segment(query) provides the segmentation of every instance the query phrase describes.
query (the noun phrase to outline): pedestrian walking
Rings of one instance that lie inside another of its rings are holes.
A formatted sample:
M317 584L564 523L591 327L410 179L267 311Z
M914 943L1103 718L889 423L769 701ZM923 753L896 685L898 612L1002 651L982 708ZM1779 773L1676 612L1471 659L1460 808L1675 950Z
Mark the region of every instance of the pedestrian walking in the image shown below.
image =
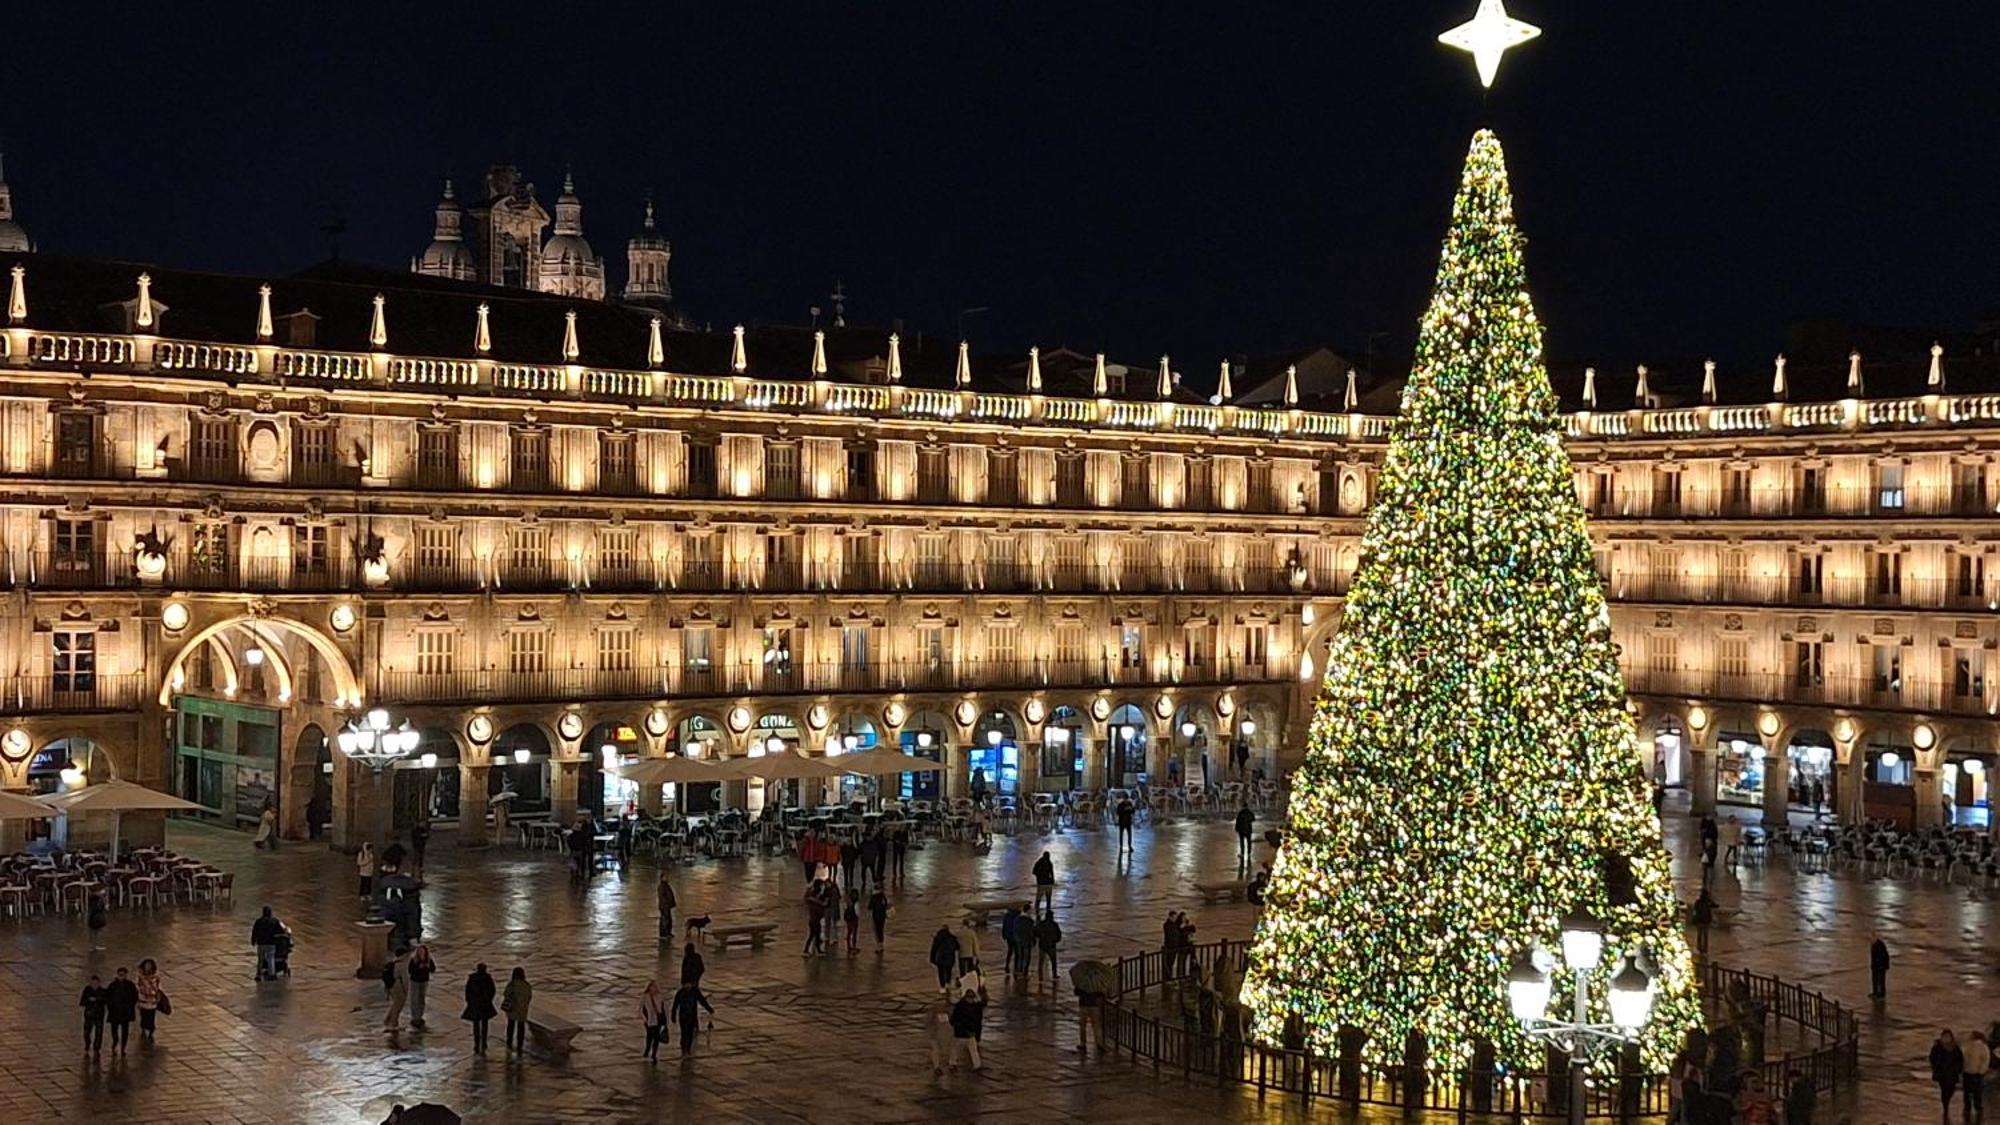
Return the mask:
M934 1076L942 1076L947 1065L954 1064L953 1056L955 1039L951 1019L953 1007L948 1001L941 1000L931 1006L927 1014L927 1036Z
M154 1040L157 1030L156 1017L161 1014L170 1014L171 1008L163 987L157 963L151 957L140 961L136 976L137 1006L141 1037L147 1041Z
M1983 1120L1983 1097L1984 1079L1992 1064L1992 1048L1986 1036L1978 1030L1973 1030L1962 1050L1963 1058L1962 1084L1963 1096L1961 1108L1966 1121Z
M1932 1079L1939 1091L1943 1121L1949 1123L1951 1102L1961 1083L1965 1068L1965 1055L1949 1028L1941 1031L1929 1052L1929 1061Z
M467 978L464 988L465 1005L461 1018L472 1023L474 1054L484 1054L487 1047L490 1022L498 1015L494 1003L496 984L482 961Z
M670 882L670 870L663 866L660 872L657 887L657 905L659 914L658 933L659 940L671 942L675 938L674 923L674 913L677 906L677 900Z
M384 965L381 978L389 1004L383 1023L385 1029L395 1031L401 1029L401 1017L409 998L409 982L406 961L407 955L393 956Z
M846 948L849 955L853 956L858 952L860 891L851 885L847 890L843 915L846 937Z
M79 1003L82 1011L84 1051L91 1053L101 1053L106 1018L109 1001L108 992L97 974L92 974L81 992Z
M1018 906L1010 905L1003 917L1000 929L1007 951L1003 968L1005 975L1011 976L1015 973L1019 958L1019 947L1023 937L1022 930L1022 922L1027 917Z
M1784 1103L1784 1115L1785 1125L1812 1125L1817 1106L1817 1091L1813 1082L1800 1071L1790 1071L1787 1078L1788 1085Z
M680 1054L684 1060L691 1056L699 1020L699 1009L706 1009L710 1015L710 1025L712 1031L714 1010L708 999L697 985L687 984L678 989L672 1001L672 1013L680 1031Z
M1119 841L1121 849L1127 853L1133 850L1132 841L1133 827L1136 816L1136 808L1128 795L1121 797L1116 809L1116 816L1119 832Z
M824 931L826 904L822 890L826 885L824 880L815 879L807 889L804 899L808 921L808 932L802 954L807 957L824 953Z
M682 985L699 985L705 973L705 962L695 942L686 942L681 968L680 981Z
M428 984L438 968L426 944L419 944L411 952L406 962L405 968L408 981L410 1016L413 1029L421 1031L426 1029L425 1017Z
M90 937L92 951L101 951L105 948L102 942L102 931L108 923L108 892L101 886L95 886L89 891L87 901L87 927Z
M365 900L372 894L374 880L376 872L376 861L375 854L370 843L364 841L357 852L355 861L358 879L358 896Z
M1241 805L1235 817L1234 824L1239 843L1238 861L1240 870L1247 870L1252 862L1255 816L1246 800Z
M905 878L905 862L910 843L910 828L907 822L899 822L891 838L892 855L895 879L900 883Z
M250 940L256 952L257 961L254 979L259 982L277 979L277 950L284 931L283 925L268 905L263 907L260 916L254 921L251 929Z
M879 953L884 946L886 921L891 911L890 902L878 878L869 902L869 911L873 927L876 948Z
M1079 1037L1077 1052L1087 1057L1089 1045L1094 1041L1101 1054L1104 1048L1104 1035L1102 1017L1103 995L1092 988L1087 988L1082 984L1076 984L1075 991L1078 1007L1078 1029ZM1078 971L1073 967L1073 977Z
M507 1016L506 1044L509 1051L524 1051L527 1026L534 991L522 967L513 968L509 982L504 991L500 1008Z
M880 884L880 871L883 842L880 829L869 829L859 847L858 862L858 870L864 885L872 877L876 883Z
M259 815L258 826L252 842L254 847L261 850L267 847L275 851L278 843L277 824L277 816L274 802L268 797L262 805Z
M890 841L890 833L879 826L872 835L876 845L873 853L872 872L874 883L878 886L883 883L889 859Z
M1870 949L1871 990L1870 996L1877 999L1886 998L1886 976L1890 966L1890 951L1878 932L1872 938Z
M859 846L851 840L841 841L838 847L839 859L844 887L850 890L854 888L857 867L859 863L860 853Z
M814 881L819 860L820 849L817 831L809 828L802 836L798 845L798 855L801 863L803 877L809 884Z
M656 1062L658 1048L667 1031L668 1023L668 1004L659 993L656 981L648 980L640 998L639 1009L645 1033L643 1057Z
M980 939L978 931L969 920L962 921L956 932L958 947L958 975L962 977L980 970Z
M983 1069L979 1048L979 1042L983 1029L983 1015L987 1001L983 989L967 988L953 1006L950 1017L956 1053L965 1055L972 1071L977 1072ZM956 1057L950 1067L956 1070Z
M1046 968L1052 980L1058 978L1057 952L1062 939L1062 930L1051 912L1045 912L1035 926L1036 943L1039 954L1037 969L1038 978L1042 968Z
M432 832L427 815L421 818L410 828L410 842L416 873L420 876L424 869L427 848Z
M1051 855L1046 849L1031 869L1037 885L1032 909L1036 912L1052 909L1055 873Z
M959 961L959 944L948 924L941 924L930 945L929 960L936 970L940 991L949 994L949 989Z
M114 980L105 988L106 1019L109 1024L114 1051L122 1053L129 1043L130 1027L138 1010L139 997L136 982L132 980L126 967L120 966L115 973Z

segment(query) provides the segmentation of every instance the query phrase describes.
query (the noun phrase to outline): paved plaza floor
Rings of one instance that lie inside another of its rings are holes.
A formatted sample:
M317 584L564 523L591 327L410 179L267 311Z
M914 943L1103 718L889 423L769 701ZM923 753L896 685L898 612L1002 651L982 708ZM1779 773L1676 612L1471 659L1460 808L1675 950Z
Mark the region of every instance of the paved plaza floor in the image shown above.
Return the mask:
M778 940L761 951L709 952L706 984L719 1012L691 1062L641 1060L636 994L649 976L674 984L679 961L656 941L651 859L576 889L556 853L503 847L459 851L448 831L434 839L425 900L426 930L440 965L426 1033L385 1034L381 984L358 979L352 860L305 843L262 854L237 833L176 825L169 843L237 872L235 904L114 913L100 953L74 918L0 922L0 1109L9 1121L375 1123L394 1101L441 1101L472 1120L510 1122L692 1120L723 1122L860 1121L1097 1122L1347 1120L1336 1107L1298 1105L1074 1053L1073 1000L1066 987L990 980L996 996L986 1024L986 1071L932 1077L923 1036L935 978L925 959L931 934L965 900L989 891L1031 887L1030 867L1045 845L1057 863L1065 961L1154 947L1167 909L1190 910L1204 939L1249 935L1253 907L1203 904L1190 883L1234 871L1234 839L1226 822L1172 822L1139 831L1136 853L1120 862L1112 831L1003 836L987 856L947 844L912 853L883 954L865 934L859 957L802 958L801 872L789 857L705 860L678 869L681 912L779 923ZM1858 1104L1821 1119L1911 1123L1936 1119L1922 1058L1940 1021L1966 1029L2000 1016L2000 977L1990 936L1996 902L1986 891L1850 875L1796 875L1782 861L1720 881L1727 922L1713 935L1716 960L1781 974L1860 1006L1866 1076ZM459 1013L462 976L483 959L499 977L521 964L537 986L535 1007L558 1010L584 1027L570 1058L474 1056ZM175 1007L156 1044L94 1059L80 1052L76 996L86 975L157 957ZM289 981L254 984L248 925L263 903L273 905L299 938ZM1867 1001L1866 941L1878 926L1896 952L1887 1004ZM1692 849L1692 823L1674 816L1669 829L1683 856Z

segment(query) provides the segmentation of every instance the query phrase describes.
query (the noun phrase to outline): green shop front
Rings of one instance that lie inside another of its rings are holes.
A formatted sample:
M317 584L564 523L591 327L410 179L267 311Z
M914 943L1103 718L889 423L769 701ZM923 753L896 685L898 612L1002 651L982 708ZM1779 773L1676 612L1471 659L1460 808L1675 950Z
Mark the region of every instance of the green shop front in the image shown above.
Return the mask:
M173 719L174 764L173 793L202 806L201 818L236 828L254 828L266 801L277 802L278 792L281 713L273 709L220 700L184 695L176 697Z

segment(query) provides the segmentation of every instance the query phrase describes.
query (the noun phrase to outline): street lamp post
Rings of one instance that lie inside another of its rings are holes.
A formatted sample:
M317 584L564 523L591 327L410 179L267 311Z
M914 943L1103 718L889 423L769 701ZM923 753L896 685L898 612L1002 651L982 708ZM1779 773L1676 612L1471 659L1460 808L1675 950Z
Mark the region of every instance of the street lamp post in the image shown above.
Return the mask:
M1531 1036L1553 1043L1569 1057L1568 1122L1579 1125L1585 1121L1586 1077L1589 1062L1599 1054L1616 1050L1634 1038L1650 1017L1652 1002L1651 980L1632 957L1612 978L1607 1002L1613 1022L1606 1025L1590 1022L1587 992L1589 974L1597 968L1603 953L1603 932L1597 921L1579 909L1562 919L1560 941L1564 966L1573 974L1573 1001L1570 1019L1552 1018L1547 1014L1551 991L1550 974L1537 962L1535 949L1523 951L1507 977L1511 1012Z
M376 708L349 720L336 737L336 743L343 754L366 765L371 772L376 810L382 819L376 835L380 844L386 846L390 817L382 796L383 775L391 767L414 752L421 741L421 734L406 721L393 728L387 710Z

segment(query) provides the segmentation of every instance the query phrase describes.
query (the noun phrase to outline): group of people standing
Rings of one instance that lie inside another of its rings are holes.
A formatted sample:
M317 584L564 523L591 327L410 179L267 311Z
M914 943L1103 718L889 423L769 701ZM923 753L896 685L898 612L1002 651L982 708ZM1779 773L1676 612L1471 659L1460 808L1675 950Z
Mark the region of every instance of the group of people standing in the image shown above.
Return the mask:
M1931 1047L1928 1059L1933 1081L1939 1090L1942 1118L1948 1124L1954 1095L1962 1095L1961 1110L1963 1119L1968 1122L1983 1120L1983 1098L1985 1077L1995 1064L1995 1045L2000 1043L2000 1022L1995 1022L1988 1034L1973 1029L1962 1044L1950 1029L1943 1029Z

